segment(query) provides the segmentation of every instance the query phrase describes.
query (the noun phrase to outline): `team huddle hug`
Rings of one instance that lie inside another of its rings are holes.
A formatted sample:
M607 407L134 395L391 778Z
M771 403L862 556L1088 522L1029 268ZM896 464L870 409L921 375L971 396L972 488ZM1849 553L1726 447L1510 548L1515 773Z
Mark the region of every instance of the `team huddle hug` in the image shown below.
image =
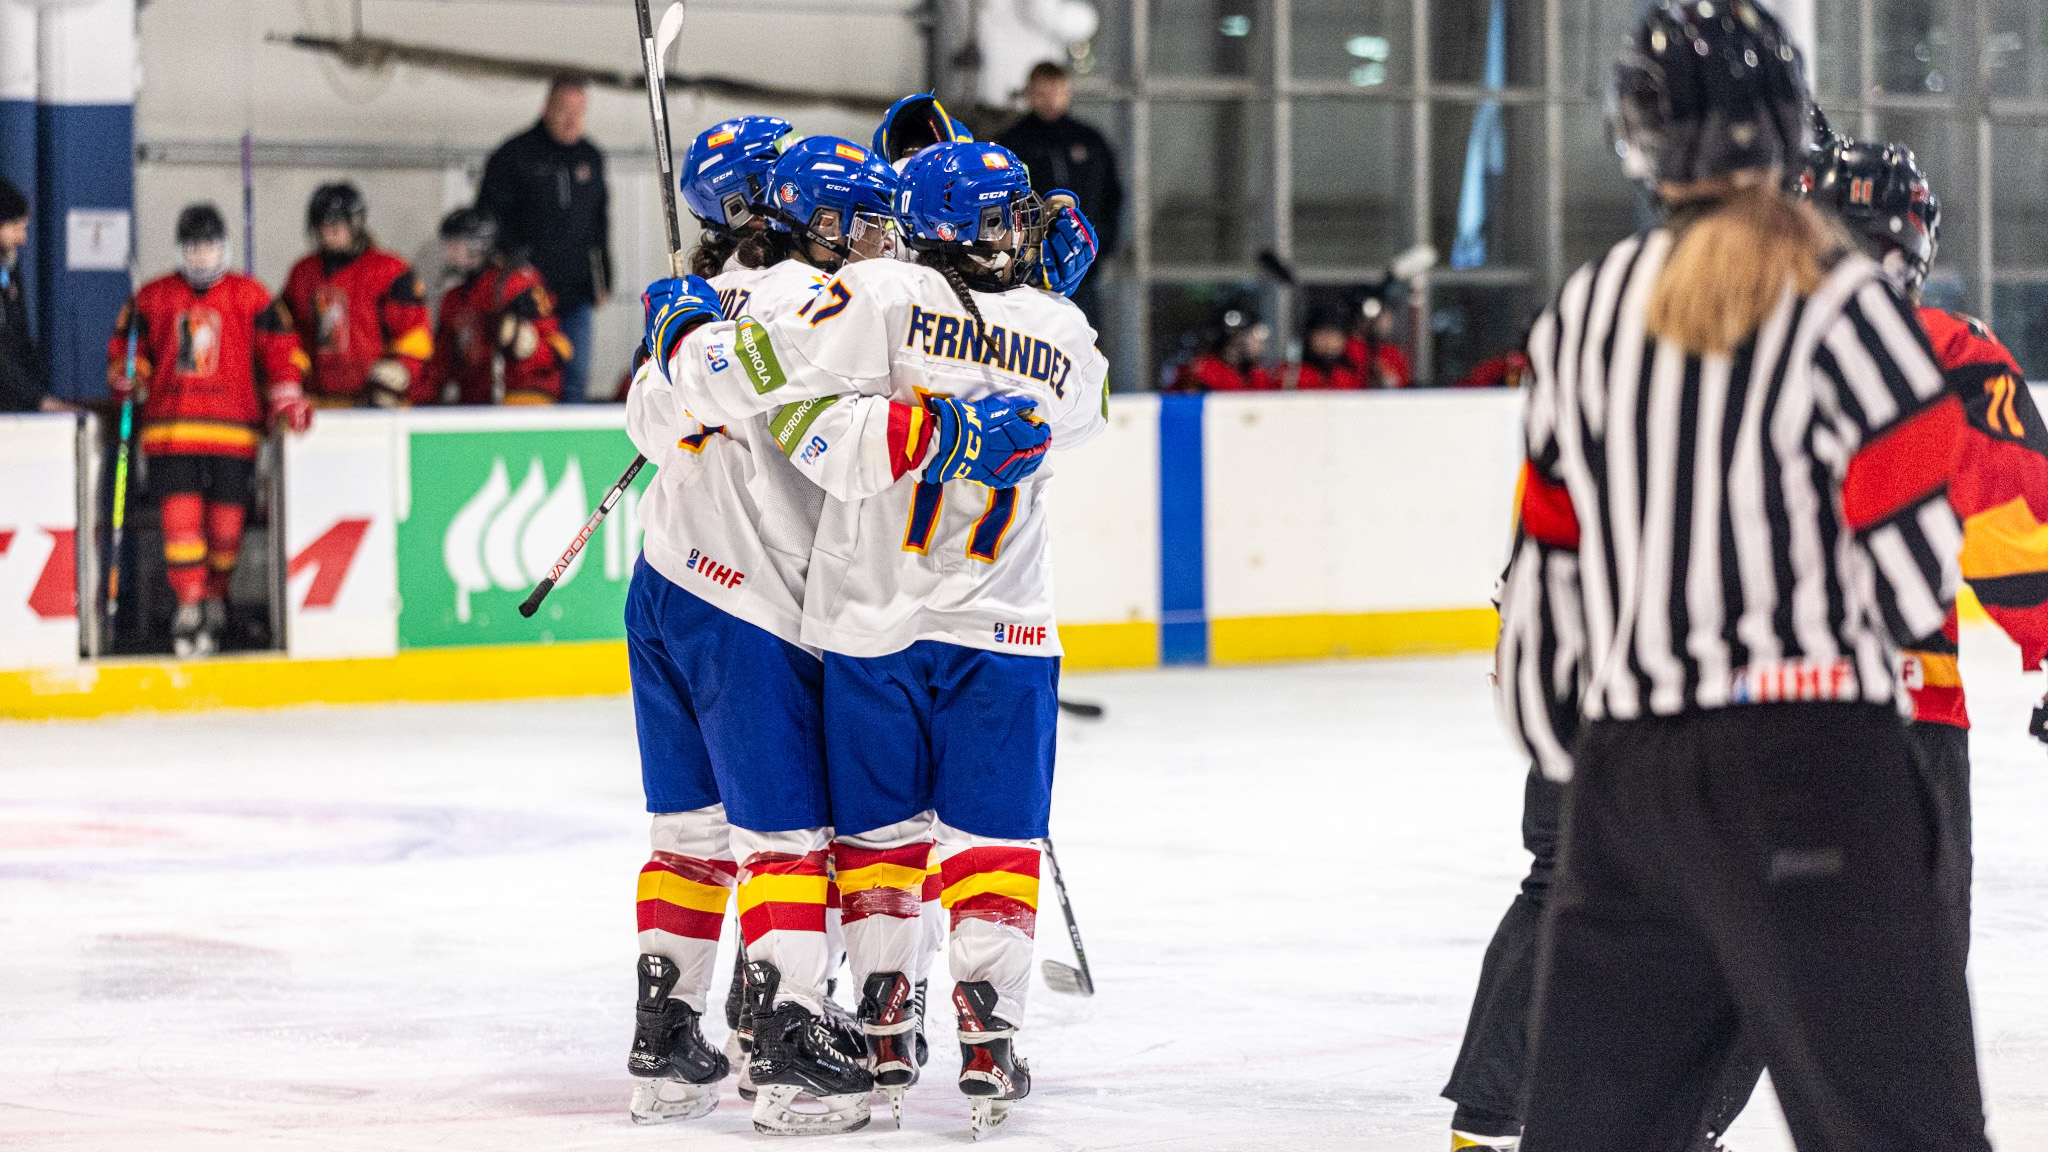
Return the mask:
M657 281L646 290L646 337L628 401L628 431L658 474L640 506L646 538L626 606L634 702L654 850L639 879L640 978L631 1113L641 1123L698 1118L716 1107L721 1079L735 1071L758 1131L781 1134L844 1133L866 1125L878 1089L897 1118L927 1059L927 986L933 956L947 950L971 1130L979 1138L1031 1091L1030 1067L1016 1047L1027 994L1053 774L1059 658L1046 501L1047 451L1080 447L1105 426L1105 362L1083 313L1067 298L1095 257L1093 233L1068 196L1035 194L1023 163L1001 146L971 141L932 96L910 96L889 111L869 148L833 137L799 138L782 119L744 116L704 131L684 154L680 195L703 229L688 276ZM742 942L723 1008L731 1037L721 1053L702 1036L719 936L735 891ZM855 1009L834 1000L840 966L849 968Z

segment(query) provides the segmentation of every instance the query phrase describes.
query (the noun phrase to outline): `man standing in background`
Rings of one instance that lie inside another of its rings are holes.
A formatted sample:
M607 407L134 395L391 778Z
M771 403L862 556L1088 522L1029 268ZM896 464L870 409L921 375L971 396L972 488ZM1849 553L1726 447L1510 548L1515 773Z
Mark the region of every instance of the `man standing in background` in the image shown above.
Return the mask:
M1095 227L1099 243L1098 262L1071 296L1099 334L1103 326L1097 288L1102 261L1117 251L1123 192L1112 149L1099 131L1068 116L1073 94L1069 70L1053 61L1044 61L1032 67L1024 92L1031 112L996 139L1026 162L1034 190L1042 195L1058 187L1077 194L1081 211Z
M30 334L27 303L21 282L20 251L26 242L30 208L28 200L12 182L0 176L0 412L28 412L53 409L54 402L48 398Z
M608 298L612 273L607 189L601 152L584 134L588 102L587 82L567 73L552 80L539 122L504 142L487 161L475 206L499 222L501 245L515 263L523 259L538 270L556 301L561 330L575 352L562 369L562 403L580 403L587 397L593 311Z

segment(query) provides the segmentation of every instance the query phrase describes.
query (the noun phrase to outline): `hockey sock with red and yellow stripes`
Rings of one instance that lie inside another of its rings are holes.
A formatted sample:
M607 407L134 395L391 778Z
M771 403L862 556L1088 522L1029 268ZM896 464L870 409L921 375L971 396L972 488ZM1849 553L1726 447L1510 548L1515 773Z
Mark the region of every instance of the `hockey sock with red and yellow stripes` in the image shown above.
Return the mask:
M842 913L850 966L856 987L863 987L868 976L877 972L897 972L916 982L928 968L932 949L923 921L923 895L932 844L928 822L916 822L911 826L896 825L859 837L839 839L833 847L842 897Z
M162 496L160 503L160 519L168 581L180 605L197 604L205 597L207 582L206 565L208 546L203 526L205 502L197 492L177 492Z
M941 823L937 830L937 857L940 864L941 902L950 920L949 965L955 982L988 981L999 997L995 1013L1013 1025L1020 1024L1029 983L1038 899L1040 851L1036 841L977 837Z
M209 599L226 599L243 537L246 508L238 503L220 503L208 502L205 506L205 531L207 572L205 596Z
M654 817L652 856L639 875L636 909L640 952L668 957L678 968L678 980L670 994L703 1013L712 979L716 951L737 869L727 844L728 832L721 805L689 812L659 814Z
M833 894L829 871L830 835L822 828L762 833L734 827L731 833L734 854L740 862L738 884L739 922L748 959L773 963L781 977L774 1002L797 1001L813 1011L821 1011L826 983L835 960L827 939L827 910Z

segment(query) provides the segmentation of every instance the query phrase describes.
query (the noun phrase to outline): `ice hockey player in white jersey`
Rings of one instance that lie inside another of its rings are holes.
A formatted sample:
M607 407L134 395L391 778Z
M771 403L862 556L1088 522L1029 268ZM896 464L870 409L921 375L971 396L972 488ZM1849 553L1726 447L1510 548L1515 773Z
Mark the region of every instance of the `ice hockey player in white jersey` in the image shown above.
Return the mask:
M1079 309L1041 285L1045 212L1014 155L997 145L953 142L928 147L906 165L896 211L918 263L869 261L844 268L799 313L702 326L683 338L657 323L656 348L687 410L712 424L769 411L775 439L798 469L828 491L805 593L804 640L825 649L827 757L838 836L835 853L850 956L877 1082L895 1098L917 1072L904 1048L918 948L918 892L934 848L951 929L950 954L963 1063L959 1087L972 1098L976 1134L998 1122L1029 1089L1029 1069L1012 1049L1026 994L1053 767L1059 639L1054 617L1044 450L1077 448L1105 425L1105 362Z
M774 1088L755 1101L779 1117L787 1100L812 1086L857 1105L766 1125L778 1131L844 1131L865 1122L868 1079L858 1029L848 1020L834 1034L824 1002L827 974L837 955L826 939L830 815L823 760L820 659L800 642L802 591L822 495L777 452L761 417L712 427L681 420L662 373L646 364L628 399L628 431L659 471L641 507L646 550L634 573L627 609L630 665L655 850L640 882L641 999L630 1069L638 1079L631 1112L641 1123L687 1118L711 1111L730 1058L708 1048L699 1029L728 892L738 887L743 957L754 971L759 1012L809 1043L802 1085ZM693 258L699 268L736 264L714 287L697 278L701 318L716 319L720 288L731 305L771 316L801 307L842 253L800 245L768 204L766 190L791 133L785 121L750 116L716 126L699 137L686 154L682 193L706 232ZM861 191L866 207L885 214L895 173L876 163Z

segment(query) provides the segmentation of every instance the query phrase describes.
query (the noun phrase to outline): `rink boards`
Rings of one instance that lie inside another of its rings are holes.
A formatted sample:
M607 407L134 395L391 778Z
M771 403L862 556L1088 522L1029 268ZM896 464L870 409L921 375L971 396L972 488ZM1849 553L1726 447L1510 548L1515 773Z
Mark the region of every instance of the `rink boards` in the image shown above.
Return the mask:
M284 474L285 652L205 661L78 660L75 581L50 584L76 523L74 433L67 418L0 418L0 540L0 636L0 715L84 715L141 709L602 693L625 689L621 612L640 533L633 506L654 471L648 468L533 620L515 610L633 454L618 407L577 408L322 412L310 434L286 441ZM1070 669L1447 652L1487 647L1495 632L1489 597L1505 552L1519 445L1520 393L1421 391L1411 393L1113 397L1105 435L1050 462L1057 607Z

